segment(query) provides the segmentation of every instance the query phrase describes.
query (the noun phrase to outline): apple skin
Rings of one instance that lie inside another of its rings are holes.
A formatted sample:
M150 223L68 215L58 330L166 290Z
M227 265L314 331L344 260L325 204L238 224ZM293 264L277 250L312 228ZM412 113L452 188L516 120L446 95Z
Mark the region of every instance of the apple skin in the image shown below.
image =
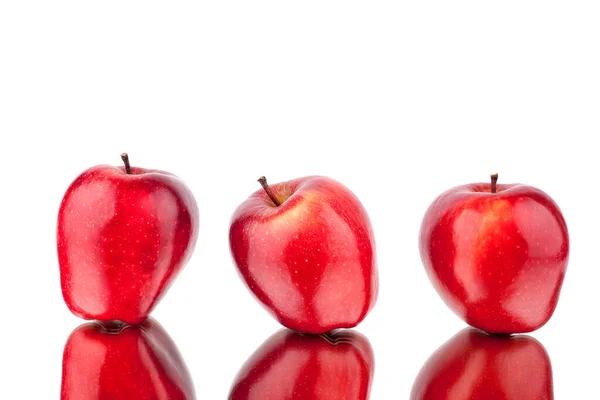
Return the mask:
M72 332L64 348L62 373L61 400L180 400L195 399L194 385L184 361L175 344L164 329L153 318L149 318L139 325L127 326L117 332L108 331L101 323L93 322L81 325Z
M465 328L437 350L425 363L414 382L410 400L468 400L475 399L498 400L553 400L553 382L551 362L545 349L538 341L526 335L510 336L492 336L472 328Z
M235 379L228 400L248 400L252 399L271 400L361 400L368 399L374 372L374 360L373 351L368 340L358 333L350 330L338 330L322 336L306 335L285 329L271 336L246 362Z
M85 319L104 320L119 320L131 324L139 323L146 318L164 294L193 252L198 232L198 209L193 195L183 182L174 175L161 171L132 168L128 175L123 167L97 166L85 171L71 184L63 198L58 215L57 244L63 297L68 307L75 315Z
M325 177L311 176L273 185L271 189L282 204L276 207L262 188L253 194L234 212L230 228L230 247L233 259L243 280L256 297L282 325L293 330L313 334L321 334L333 329L354 327L363 320L376 301L378 284L374 236L368 216L362 205L351 191L338 182Z
M480 183L456 187L440 195L427 210L422 223L419 242L421 258L429 277L435 288L449 307L471 326L493 333L522 333L534 331L544 325L551 317L556 307L567 266L569 250L569 238L566 224L558 206L547 194L533 187L519 184L497 185L497 193L491 193L491 184Z

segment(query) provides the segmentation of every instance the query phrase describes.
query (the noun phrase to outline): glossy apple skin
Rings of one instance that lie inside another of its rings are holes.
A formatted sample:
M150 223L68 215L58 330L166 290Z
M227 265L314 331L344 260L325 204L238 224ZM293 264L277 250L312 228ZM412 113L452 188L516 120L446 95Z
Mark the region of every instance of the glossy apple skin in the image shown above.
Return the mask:
M366 316L376 301L378 284L374 237L367 213L353 193L341 184L329 178L312 176L270 186L282 203L278 208L269 198L265 191L260 189L238 207L233 216L230 228L230 247L233 259L243 280L257 298L282 325L297 331L315 334L325 333L333 329L354 327Z
M470 400L474 399L497 400L553 400L553 382L551 362L545 349L538 341L526 335L512 336L492 336L470 327L460 332L437 350L425 363L414 382L410 400Z
M346 330L334 331L328 334L319 336L302 334L286 329L271 336L246 362L235 379L228 400L249 400L253 399L270 400L361 400L368 399L374 372L374 360L373 351L368 340L357 332Z
M98 166L86 170L71 184L63 198L58 215L57 244L63 297L70 310L81 318L99 320L119 320L132 324L139 323L147 317L190 257L196 242L198 230L198 209L192 194L183 182L175 176L165 172L132 168L132 174L128 175L122 167Z
M454 188L444 193L436 199L426 212L420 231L420 254L427 273L435 288L449 307L471 326L493 333L521 333L533 331L544 325L551 317L556 307L567 266L569 250L569 238L566 223L557 205L547 194L533 187L524 185L498 185L497 193L491 193L490 184L472 184Z
M164 329L151 317L140 324L126 327L116 333L109 332L99 323L87 323L76 328L70 336L64 349L62 373L61 400L175 400L196 399L193 383L184 361L175 344Z

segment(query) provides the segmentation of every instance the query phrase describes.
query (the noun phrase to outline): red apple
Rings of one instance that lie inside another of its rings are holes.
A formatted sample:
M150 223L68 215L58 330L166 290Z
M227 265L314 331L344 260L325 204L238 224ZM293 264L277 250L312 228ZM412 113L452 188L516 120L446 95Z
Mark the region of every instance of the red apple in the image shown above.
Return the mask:
M180 179L173 175L162 171L130 167L126 154L124 154L125 167L97 166L84 171L70 186L63 198L58 217L57 242L62 291L66 304L74 314L85 319L108 320L119 320L131 324L139 323L147 317L191 256L197 238L198 228L198 209L192 193Z
M472 326L493 333L521 333L536 330L548 321L556 308L566 269L569 251L569 241L567 227L558 206L547 194L533 187L520 184L496 185L497 175L492 175L492 185L481 183L456 187L445 192L434 201L425 214L420 233L420 251L422 260L430 280L447 305L459 316Z
M340 183L325 177L312 176L268 186L264 177L259 180L265 189L257 191L238 207L233 216L230 228L230 248L241 277L260 302L286 327L302 332L316 334L324 333L333 329L353 327L363 320L375 303L378 287L374 237L367 213L355 195Z
M551 363L547 353L539 342L529 336L491 336L483 332L468 327L456 335L436 351L427 361L417 376L412 389L410 400L470 400L474 399L497 400L553 400L553 383Z
M154 319L150 318L139 325L119 327L109 329L100 323L86 323L75 329L68 339L64 349L61 394L61 400L177 400L196 399L193 383L184 361L176 346L167 333Z
M306 335L288 330L282 330L271 337L249 358L236 377L229 396L229 400L249 400L253 399L268 400L361 400L368 399L374 371L374 361L372 348L365 337L355 332L346 330L332 332L328 334L319 336Z

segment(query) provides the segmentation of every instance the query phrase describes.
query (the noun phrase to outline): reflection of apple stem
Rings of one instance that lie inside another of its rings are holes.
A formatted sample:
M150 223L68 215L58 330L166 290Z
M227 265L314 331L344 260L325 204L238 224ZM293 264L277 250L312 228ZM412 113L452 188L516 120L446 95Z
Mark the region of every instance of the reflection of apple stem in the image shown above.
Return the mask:
M267 183L267 180L265 176L263 176L258 179L258 181L262 186L269 197L273 202L276 206L280 206L281 204L274 194L271 189Z
M121 157L125 165L125 167L127 174L131 174L131 169L129 161L128 154L127 153L123 153L122 152Z
M496 173L491 175L491 193L496 193L497 189L497 187L498 173Z

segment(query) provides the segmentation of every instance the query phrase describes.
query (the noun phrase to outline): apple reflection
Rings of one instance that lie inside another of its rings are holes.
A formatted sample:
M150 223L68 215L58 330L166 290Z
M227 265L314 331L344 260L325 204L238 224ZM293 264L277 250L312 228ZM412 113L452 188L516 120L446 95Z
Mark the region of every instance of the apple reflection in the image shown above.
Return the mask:
M134 326L105 325L95 322L82 324L72 332L64 348L62 374L61 400L118 400L125 399L164 400L195 399L195 393L191 377L183 359L175 344L161 325L151 317L142 323Z
M490 335L472 328L468 328L461 331L443 345L429 358L420 371L413 385L411 396L411 400L468 400L475 399L498 400L546 400L553 399L553 383L551 363L548 355L541 343L527 335L504 336Z
M341 330L322 335L306 335L285 329L276 333L265 341L244 364L235 379L229 395L229 400L286 400L290 399L317 400L359 400L368 399L374 371L374 357L372 348L367 338L353 330Z

